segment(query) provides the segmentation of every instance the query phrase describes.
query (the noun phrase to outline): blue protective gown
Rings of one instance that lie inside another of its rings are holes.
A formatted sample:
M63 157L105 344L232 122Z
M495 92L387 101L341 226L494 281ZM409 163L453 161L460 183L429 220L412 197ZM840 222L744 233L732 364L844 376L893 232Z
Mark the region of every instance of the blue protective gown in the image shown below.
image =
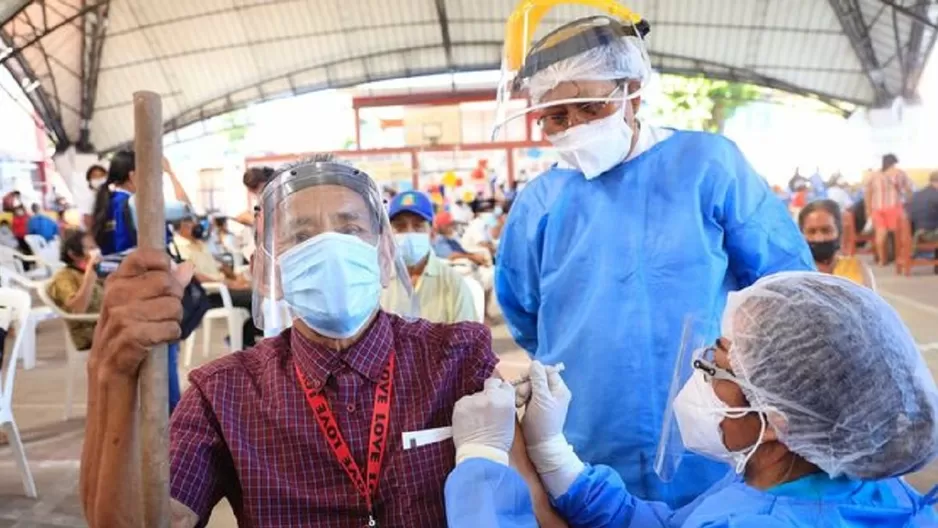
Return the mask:
M828 527L877 528L921 528L938 526L938 516L932 506L937 497L924 497L897 478L868 482L845 479L831 479L824 474L814 474L763 492L748 486L736 475L731 473L685 507L674 511L663 503L642 501L629 494L617 472L606 466L587 466L568 491L554 502L559 514L565 518L571 528L805 528ZM483 459L471 459L458 465L447 479L445 493L448 524L450 528L475 527L500 528L537 527L526 483L516 471L506 466Z
M673 506L685 505L723 475L724 467L695 456L683 461L679 473L667 484L658 479L653 467L685 316L720 318L727 292L750 285L762 276L785 270L814 270L814 263L806 244L787 211L731 141L721 136L698 132L681 131L589 182L580 171L554 168L528 183L513 204L499 243L495 290L514 340L543 363L565 362L564 378L574 396L566 424L566 437L585 461L610 465L621 474L630 492L643 499L664 501Z

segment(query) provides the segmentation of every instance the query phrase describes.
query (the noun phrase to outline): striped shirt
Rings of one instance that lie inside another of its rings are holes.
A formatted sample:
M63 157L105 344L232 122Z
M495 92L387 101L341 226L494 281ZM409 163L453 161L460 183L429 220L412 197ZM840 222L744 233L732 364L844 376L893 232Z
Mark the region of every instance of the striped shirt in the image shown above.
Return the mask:
M912 182L906 173L897 168L893 167L884 171L871 172L866 184L867 192L866 200L870 200L872 210L888 209L897 207L903 203L903 197L912 191Z

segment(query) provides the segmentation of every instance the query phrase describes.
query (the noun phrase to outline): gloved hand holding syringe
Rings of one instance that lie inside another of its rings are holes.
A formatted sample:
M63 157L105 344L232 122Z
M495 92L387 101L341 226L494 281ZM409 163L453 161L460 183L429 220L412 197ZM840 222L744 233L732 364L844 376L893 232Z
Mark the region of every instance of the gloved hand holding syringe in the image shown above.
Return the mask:
M406 450L415 448L425 445L439 442L447 439L452 438L452 427L441 427L439 428L408 432L404 432L402 436L403 448ZM526 375L518 379L510 382L516 389L515 403L518 408L525 406L531 398L531 386L529 377ZM555 372L564 372L565 366L562 362L555 365L546 366L545 369L548 373Z

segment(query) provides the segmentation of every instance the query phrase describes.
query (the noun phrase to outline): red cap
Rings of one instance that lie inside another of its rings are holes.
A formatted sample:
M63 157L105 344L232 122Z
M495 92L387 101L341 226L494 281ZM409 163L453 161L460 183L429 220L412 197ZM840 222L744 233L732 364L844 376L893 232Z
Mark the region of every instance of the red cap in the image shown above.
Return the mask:
M454 222L451 214L447 211L443 211L436 215L435 222L436 227L442 227L450 225Z

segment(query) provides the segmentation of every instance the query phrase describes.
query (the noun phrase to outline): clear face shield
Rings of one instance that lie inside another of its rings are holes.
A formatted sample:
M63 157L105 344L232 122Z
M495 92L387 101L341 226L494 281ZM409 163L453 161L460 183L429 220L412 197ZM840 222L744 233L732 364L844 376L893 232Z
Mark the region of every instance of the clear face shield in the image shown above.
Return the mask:
M497 90L497 102L492 141L507 141L507 124L519 118L535 118L548 138L578 124L589 122L620 110L627 101L639 96L641 89L634 89L634 80L643 86L650 76L650 61L644 41L650 26L636 13L610 0L523 0L509 18L507 23L500 81ZM544 19L549 10L563 4L566 11L575 10L580 17L572 22L558 26Z
M257 246L252 265L254 292L252 312L255 324L266 336L275 335L292 324L303 324L322 336L338 339L350 337L362 329L379 308L382 290L398 280L406 295L398 296L401 306L387 307L389 311L407 316L416 315L415 300L405 265L396 252L394 237L378 188L367 174L345 163L334 161L312 161L281 170L264 189L259 199Z
M702 366L700 360L712 362L712 349L720 335L720 322L716 319L689 315L685 319L682 331L681 348L678 354L669 390L667 404L661 430L661 435L655 461L655 471L663 481L671 481L678 471L684 458L693 454L684 444L675 411L675 402L696 369Z

